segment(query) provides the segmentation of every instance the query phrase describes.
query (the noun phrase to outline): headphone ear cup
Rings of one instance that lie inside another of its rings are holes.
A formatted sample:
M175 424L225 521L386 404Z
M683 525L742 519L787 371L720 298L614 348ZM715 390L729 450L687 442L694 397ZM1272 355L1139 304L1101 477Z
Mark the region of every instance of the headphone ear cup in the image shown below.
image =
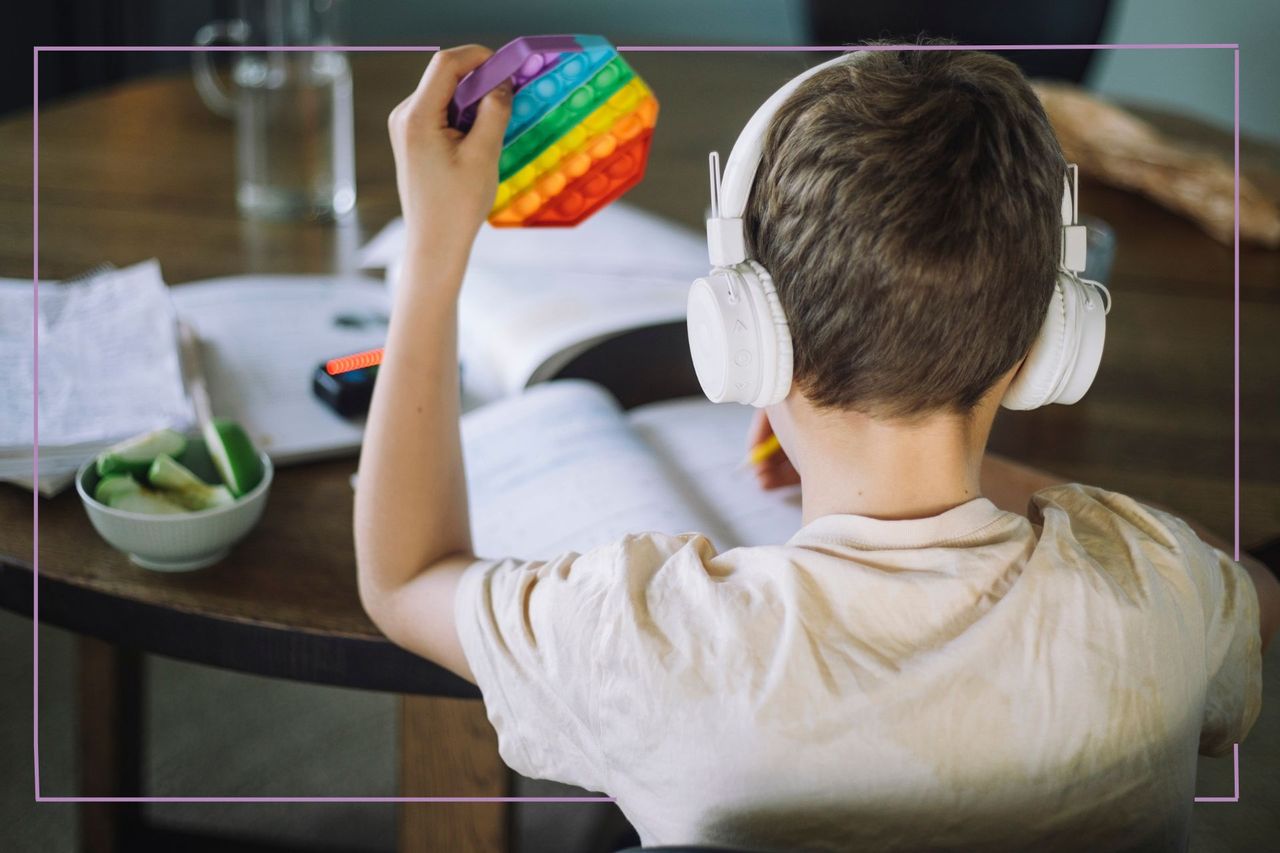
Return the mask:
M1059 274L1042 326L1025 359L1002 399L1002 407L1015 410L1029 410L1055 402L1066 404L1077 402L1089 388L1098 370L1105 338L1105 309L1097 292L1073 276Z
M762 338L761 367L763 381L758 394L751 404L756 407L764 407L778 403L785 399L790 390L793 373L793 345L788 323L771 275L761 264L753 259L748 259L744 264L750 268L756 279L752 290L763 297L766 314L762 325Z
M757 261L748 260L730 267L715 269L705 277L694 281L688 297L688 332L691 355L699 382L706 396L713 402L734 402L761 407L782 401L790 389L792 370L791 335L770 275Z
M1100 293L1093 287L1074 277L1067 277L1063 288L1075 294L1073 313L1075 317L1075 351L1062 378L1053 401L1060 404L1073 404L1079 401L1091 387L1099 368L1104 347L1106 327L1106 306Z
M1067 319L1061 277L1055 283L1043 323L1031 347L1002 399L1002 407L1014 410L1028 410L1040 407L1048 403L1061 372L1064 355Z

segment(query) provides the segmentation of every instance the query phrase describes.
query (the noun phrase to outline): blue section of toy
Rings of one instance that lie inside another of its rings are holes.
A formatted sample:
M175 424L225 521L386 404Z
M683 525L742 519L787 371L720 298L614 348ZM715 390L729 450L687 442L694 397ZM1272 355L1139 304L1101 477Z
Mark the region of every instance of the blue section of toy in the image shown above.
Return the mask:
M618 54L609 42L600 36L578 34L575 39L583 48L582 53L563 53L548 70L544 70L515 92L512 104L512 114L504 135L504 145L510 142L552 110L597 71Z

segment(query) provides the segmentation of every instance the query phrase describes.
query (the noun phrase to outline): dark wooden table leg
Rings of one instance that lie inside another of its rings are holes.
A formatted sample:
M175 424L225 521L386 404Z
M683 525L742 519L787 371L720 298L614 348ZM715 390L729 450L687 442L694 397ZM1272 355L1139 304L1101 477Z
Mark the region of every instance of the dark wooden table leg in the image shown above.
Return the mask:
M80 795L85 796L142 796L143 703L143 662L141 653L83 635L79 640L78 724L80 760ZM118 853L129 849L129 840L141 825L141 804L81 803L80 810L81 850L87 853Z
M402 695L400 729L400 788L402 796L509 796L512 788L510 773L498 755L496 735L479 701ZM403 853L426 853L430 851L467 851L503 853L509 849L512 840L510 803L426 803L401 805L398 849Z

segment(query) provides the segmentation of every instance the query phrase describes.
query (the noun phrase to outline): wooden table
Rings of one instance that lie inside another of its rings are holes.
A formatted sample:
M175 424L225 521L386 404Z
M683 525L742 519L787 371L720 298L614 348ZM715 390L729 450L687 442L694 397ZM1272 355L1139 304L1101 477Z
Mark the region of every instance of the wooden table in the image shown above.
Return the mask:
M84 766L80 795L140 793L138 702L142 679L140 652L162 654L247 672L403 693L401 790L408 795L491 795L506 792L508 781L480 706L473 687L387 643L362 612L356 595L348 460L282 468L262 523L223 563L201 572L173 577L139 570L95 535L73 491L40 502L40 618L83 634L81 722ZM233 200L232 127L203 109L186 77L150 79L61 103L40 113L40 270L45 277L65 277L107 259L122 266L156 255L170 283L245 272L341 272L353 267L352 250L397 213L392 162L384 133L386 113L416 82L426 56L392 54L355 57L358 210L349 225L252 224L239 218ZM1118 241L1106 354L1095 388L1081 405L1001 416L993 437L995 449L1077 479L1159 501L1229 536L1232 528L1232 250L1148 201L1085 181L1082 209L1111 223ZM659 94L662 110L647 179L629 199L699 229L705 202L705 155L711 147L727 152L739 127L768 92L813 59L797 55L722 55L641 54L628 57ZM1280 253L1242 250L1242 539L1245 545L1280 534L1280 440L1272 424L1280 378ZM0 276L31 275L31 117L0 121ZM498 849L507 842L507 822L501 807L455 807L447 815L417 805L402 810L403 849ZM0 605L30 613L32 574L31 494L0 485ZM83 809L88 849L137 849L137 812L91 805ZM1190 122L1165 119L1183 132L1222 147L1223 137ZM1245 145L1247 161L1280 165L1276 149Z

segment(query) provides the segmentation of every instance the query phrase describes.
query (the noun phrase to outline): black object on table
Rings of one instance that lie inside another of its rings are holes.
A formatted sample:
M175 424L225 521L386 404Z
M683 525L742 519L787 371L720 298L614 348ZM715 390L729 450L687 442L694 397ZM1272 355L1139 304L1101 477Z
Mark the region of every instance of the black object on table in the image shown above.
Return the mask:
M315 368L312 380L312 389L316 396L340 415L349 418L364 415L368 411L378 370L378 365L346 371L331 373L323 362Z

